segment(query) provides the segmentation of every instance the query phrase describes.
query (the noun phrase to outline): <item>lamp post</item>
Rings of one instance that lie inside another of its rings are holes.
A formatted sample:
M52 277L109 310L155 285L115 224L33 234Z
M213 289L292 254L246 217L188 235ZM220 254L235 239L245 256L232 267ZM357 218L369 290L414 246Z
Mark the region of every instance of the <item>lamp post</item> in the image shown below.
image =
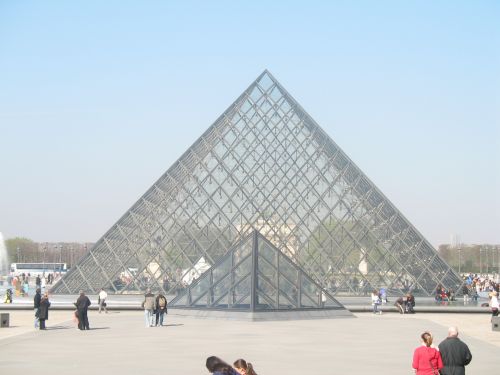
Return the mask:
M21 247L17 246L17 261L19 264L20 260L20 248Z
M479 250L480 252L480 274L482 274L482 246L481 245Z
M486 253L486 273L488 276L489 272L489 246L487 246L485 247Z
M461 277L461 245L459 245L458 248L458 272Z

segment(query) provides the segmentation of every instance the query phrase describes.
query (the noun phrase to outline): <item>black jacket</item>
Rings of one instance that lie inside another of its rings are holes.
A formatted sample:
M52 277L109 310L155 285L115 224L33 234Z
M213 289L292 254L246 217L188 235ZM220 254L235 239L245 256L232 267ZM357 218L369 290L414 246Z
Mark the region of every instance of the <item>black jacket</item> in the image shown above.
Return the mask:
M42 298L40 302L39 313L38 312L39 318L39 319L43 319L47 320L48 318L48 313L50 305L50 303L48 299L44 298Z
M34 308L40 308L41 297L41 293L36 293L34 297Z
M84 295L78 298L75 304L78 310L85 311L86 311L91 304L91 303L88 297Z
M472 355L467 345L461 341L458 337L448 337L439 344L439 351L440 351L444 367L441 371L441 374L446 375L465 375L465 370L464 366L468 365L472 359Z

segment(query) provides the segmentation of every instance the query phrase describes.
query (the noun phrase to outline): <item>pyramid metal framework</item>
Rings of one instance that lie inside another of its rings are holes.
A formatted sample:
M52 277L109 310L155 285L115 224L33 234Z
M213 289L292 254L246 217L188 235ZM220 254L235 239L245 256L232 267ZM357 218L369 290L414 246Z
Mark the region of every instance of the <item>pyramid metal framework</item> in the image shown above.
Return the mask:
M256 229L317 282L335 295L364 295L374 288L386 287L390 294L400 294L411 290L418 295L431 295L438 285L457 291L462 283L458 274L445 262L428 242L313 120L268 71L264 71L181 157L151 187L52 289L56 293L75 293L82 289L92 294L103 287L114 293L140 293L148 287L171 294L185 287L201 258L212 266L238 241Z
M313 280L295 263L258 232L255 231L238 242L208 270L169 303L169 307L174 308L210 309L244 311L282 311L320 309L345 309L338 301Z

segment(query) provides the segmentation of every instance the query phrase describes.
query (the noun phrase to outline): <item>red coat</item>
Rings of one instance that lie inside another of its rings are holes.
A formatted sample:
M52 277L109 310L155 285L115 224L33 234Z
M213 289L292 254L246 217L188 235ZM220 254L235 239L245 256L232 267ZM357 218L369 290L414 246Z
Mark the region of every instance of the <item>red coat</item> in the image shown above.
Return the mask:
M421 346L414 350L412 367L417 370L416 375L432 375L436 374L438 369L442 369L443 365L440 353L437 349L425 346Z

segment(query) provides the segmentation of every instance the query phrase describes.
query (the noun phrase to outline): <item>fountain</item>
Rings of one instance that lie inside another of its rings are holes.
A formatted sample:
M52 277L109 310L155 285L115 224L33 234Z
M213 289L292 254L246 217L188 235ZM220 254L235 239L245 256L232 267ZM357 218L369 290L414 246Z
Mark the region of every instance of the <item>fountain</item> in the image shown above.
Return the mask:
M8 258L7 251L2 233L0 231L0 276L5 276L8 274L9 268Z

